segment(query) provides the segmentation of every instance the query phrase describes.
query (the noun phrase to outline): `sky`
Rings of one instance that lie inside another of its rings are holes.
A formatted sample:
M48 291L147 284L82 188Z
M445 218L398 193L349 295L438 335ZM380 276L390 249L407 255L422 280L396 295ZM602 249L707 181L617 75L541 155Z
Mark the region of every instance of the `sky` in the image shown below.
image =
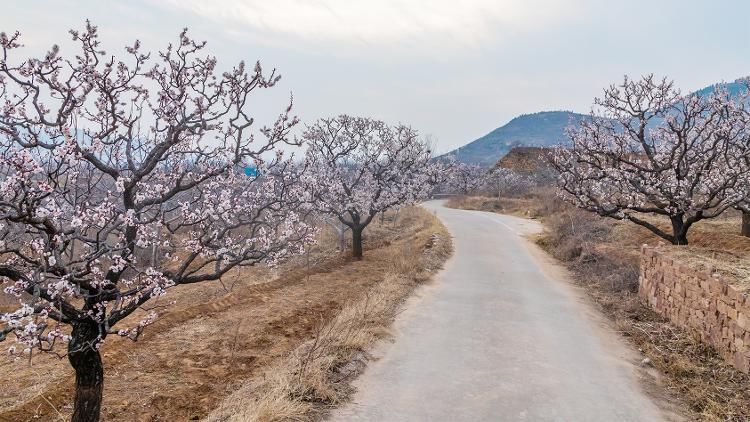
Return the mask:
M650 73L671 78L684 92L750 75L750 2L739 0L694 1L658 0L599 1L595 0L220 0L40 1L5 1L0 18L0 32L21 31L25 55L34 56L44 52L53 44L61 44L63 54L75 52L67 29L83 29L86 18L99 27L104 50L117 56L137 38L148 51L161 50L187 26L193 38L208 41L207 51L219 59L219 67L229 68L241 60L252 63L259 59L265 69L276 68L283 78L275 88L259 94L252 104L257 121L270 123L294 95L294 112L305 122L341 114L368 116L394 123L407 123L433 139L438 152L446 152L476 139L521 114L547 110L589 111L593 100L607 85L621 81L624 75L637 76Z

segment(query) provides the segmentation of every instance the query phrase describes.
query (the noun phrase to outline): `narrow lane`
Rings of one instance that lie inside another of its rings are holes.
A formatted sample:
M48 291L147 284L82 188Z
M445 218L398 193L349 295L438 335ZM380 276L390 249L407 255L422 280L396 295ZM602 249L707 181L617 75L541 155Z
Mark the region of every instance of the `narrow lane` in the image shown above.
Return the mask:
M639 386L634 362L637 358L607 326L575 287L560 279L565 275L550 265L523 235L539 229L537 222L503 215L443 208L441 202L435 201L424 205L439 216L454 236L455 254L431 286L426 287L395 323L395 342L382 345L375 353L378 357L355 383L358 390L352 403L333 413L331 420L338 421L660 421L666 418Z

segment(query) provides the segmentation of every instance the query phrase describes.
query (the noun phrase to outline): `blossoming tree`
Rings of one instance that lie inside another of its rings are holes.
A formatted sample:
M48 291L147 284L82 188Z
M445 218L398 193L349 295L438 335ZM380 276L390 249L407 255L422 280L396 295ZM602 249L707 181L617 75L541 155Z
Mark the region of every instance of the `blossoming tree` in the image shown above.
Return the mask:
M352 230L352 255L356 258L362 258L362 232L379 213L413 203L428 196L432 186L442 180L442 163L430 161L431 152L415 130L405 125L390 126L381 121L371 119L342 115L334 118L322 119L307 127L302 137L307 150L306 161L306 180L318 211L333 216Z
M737 125L738 105L727 92L720 90L708 96L681 96L670 81L647 76L639 80L625 79L623 83L606 88L603 99L596 99L592 119L580 122L580 127L568 130L571 148L559 147L551 162L560 173L559 186L564 198L579 207L612 218L629 221L642 226L674 244L686 245L688 229L697 221L715 217L736 204L744 194L740 183L743 176L739 160L747 156L748 149L732 150L743 133L742 125ZM667 219L669 230L653 216Z
M475 192L482 188L487 186L490 181L488 170L482 166L458 162L452 168L450 180L448 182L449 188L454 192L458 194L467 195Z
M499 198L503 196L517 196L529 193L534 186L534 181L528 176L514 170L502 167L495 167L486 174L485 178L485 184L484 188L489 192L493 193Z
M221 74L212 56L200 56L205 44L192 41L184 30L177 43L154 55L142 53L138 42L127 48L122 61L101 52L96 27L88 24L83 32L70 31L81 51L64 59L56 45L43 58L15 61L13 57L20 47L19 35L0 34L0 238L0 277L5 293L17 298L19 310L0 315L0 340L12 341L11 354L29 354L36 350L56 353L61 342L76 375L73 421L90 421L99 419L104 377L100 349L109 334L137 339L142 330L155 319L167 289L174 286L217 280L233 268L281 259L299 251L312 233L299 216L297 175L290 174L291 163L272 153L278 144L289 142L288 131L297 121L285 110L272 126L261 128L255 140L251 134L252 119L247 114L247 98L256 90L272 87L280 77L264 74L259 64L248 70L243 63ZM262 177L248 178L241 171L242 164L261 167ZM165 251L164 257L153 254L155 244Z
M732 123L735 133L732 139L729 154L732 157L731 164L734 168L729 170L739 173L741 177L735 189L736 195L744 197L734 206L742 213L740 232L743 236L750 237L750 154L747 153L750 148L750 85L750 80L744 80L745 88L733 96L732 119ZM720 84L715 90L719 92L725 88Z

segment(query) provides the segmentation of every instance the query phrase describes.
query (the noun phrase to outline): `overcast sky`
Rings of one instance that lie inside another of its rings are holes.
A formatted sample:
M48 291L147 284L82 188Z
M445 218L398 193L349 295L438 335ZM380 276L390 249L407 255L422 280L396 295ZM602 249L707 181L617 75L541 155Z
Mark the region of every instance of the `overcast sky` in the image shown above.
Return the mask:
M29 54L37 54L56 42L69 52L67 28L81 28L86 18L97 24L107 53L118 54L137 37L150 50L162 48L187 26L194 38L209 41L208 50L228 67L242 58L251 63L259 59L266 69L276 67L283 77L278 86L258 99L257 117L270 122L293 92L296 112L304 121L343 113L372 116L391 122L404 122L435 138L441 153L471 141L523 113L561 109L586 112L603 87L620 80L624 74L637 76L646 73L669 76L686 92L720 81L729 81L750 74L750 1L556 0L227 0L35 1L6 1L0 14L0 31L21 31Z

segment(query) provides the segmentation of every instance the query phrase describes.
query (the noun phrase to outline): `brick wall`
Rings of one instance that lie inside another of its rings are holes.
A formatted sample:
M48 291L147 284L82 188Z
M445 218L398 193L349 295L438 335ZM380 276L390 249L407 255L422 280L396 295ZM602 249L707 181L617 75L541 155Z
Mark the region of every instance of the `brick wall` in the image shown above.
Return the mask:
M750 370L750 300L746 292L734 287L724 278L709 271L699 271L690 267L688 263L675 261L657 247L651 247L644 245L641 252L641 262L639 286L639 296L648 303L651 308L677 325L687 330L704 342L711 345L728 361L736 367L746 373Z

